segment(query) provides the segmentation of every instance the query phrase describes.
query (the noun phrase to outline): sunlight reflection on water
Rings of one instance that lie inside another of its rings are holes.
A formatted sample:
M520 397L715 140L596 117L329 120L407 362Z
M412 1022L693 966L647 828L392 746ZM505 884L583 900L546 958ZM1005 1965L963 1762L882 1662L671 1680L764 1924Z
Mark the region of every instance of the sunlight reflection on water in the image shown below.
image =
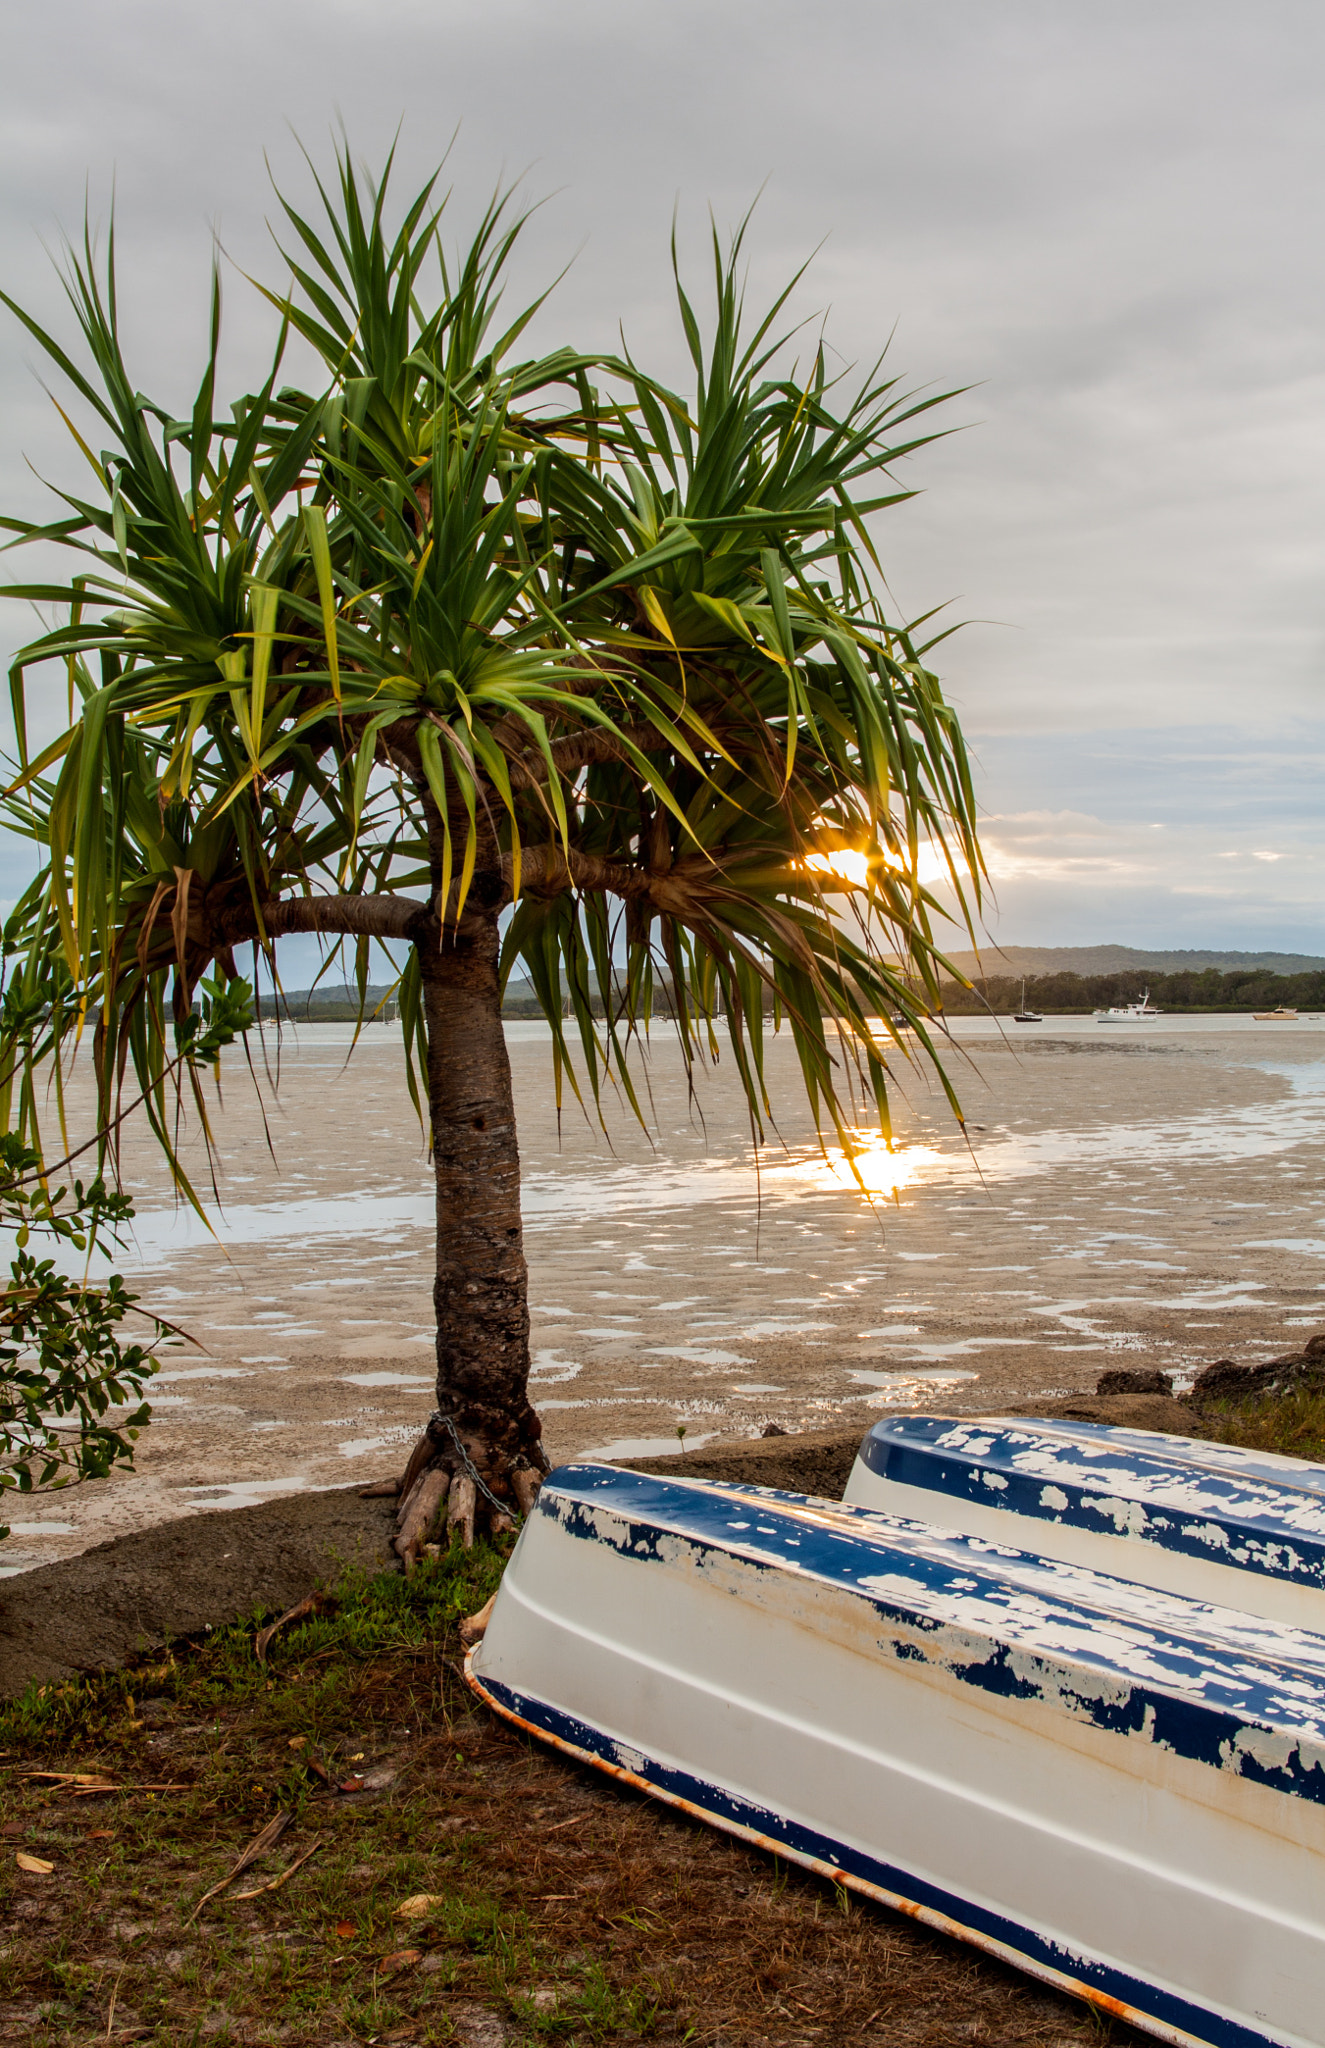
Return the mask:
M860 1130L853 1133L848 1151L810 1156L770 1169L765 1176L765 1187L780 1190L789 1183L824 1192L844 1190L871 1197L892 1195L915 1184L929 1170L950 1167L953 1158L931 1147L919 1145L889 1146L879 1135Z
M526 1171L521 1185L524 1226L529 1234L616 1215L623 1210L684 1210L711 1203L787 1206L844 1194L874 1205L939 1182L961 1182L974 1196L994 1184L1047 1174L1066 1166L1091 1168L1197 1160L1276 1156L1325 1139L1325 1061L1246 1061L1246 1067L1288 1083L1281 1098L1210 1113L1138 1121L1104 1120L1084 1127L1026 1130L1004 1124L978 1134L973 1155L954 1128L934 1143L887 1143L877 1131L848 1131L848 1153L814 1147L743 1149L719 1157L668 1158L664 1152L639 1163L572 1165ZM216 1238L188 1208L141 1210L121 1264L144 1270L191 1250L342 1237L411 1246L435 1228L435 1192L423 1175L388 1188L341 1189L332 1195L235 1202L212 1214ZM941 1254L898 1251L901 1258L934 1258Z

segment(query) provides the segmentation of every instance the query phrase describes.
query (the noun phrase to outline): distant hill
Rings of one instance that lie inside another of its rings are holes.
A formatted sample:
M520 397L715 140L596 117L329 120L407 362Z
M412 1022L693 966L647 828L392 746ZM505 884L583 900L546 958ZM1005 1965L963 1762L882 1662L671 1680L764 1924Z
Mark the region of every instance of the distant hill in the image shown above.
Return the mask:
M340 984L324 983L313 989L284 991L279 1006L281 1017L292 1022L356 1022L360 1018L357 992ZM529 980L512 976L503 1005L503 1015L514 1018L538 1018L543 1015ZM363 1015L365 1024L396 1021L399 1013L397 996L382 985L370 985L366 992ZM263 1017L272 1018L278 1005L269 990L262 997ZM596 1014L601 1012L596 985L591 976L592 1000Z
M1325 957L1291 953L1137 948L1111 944L1077 947L991 946L978 955L966 950L948 955L959 970L969 975L1010 976L1068 973L1096 975L1129 970L1180 973L1207 970L1261 972L1295 975L1325 968Z
M323 983L311 991L307 989L283 991L279 1003L270 990L262 992L261 1006L264 1019L271 1018L279 1008L280 1016L296 1023L301 1021L340 1022L356 1021L359 1015L358 991L339 984ZM394 1019L398 1012L394 993L388 998L387 987L370 984L366 991L363 1014L366 1022Z

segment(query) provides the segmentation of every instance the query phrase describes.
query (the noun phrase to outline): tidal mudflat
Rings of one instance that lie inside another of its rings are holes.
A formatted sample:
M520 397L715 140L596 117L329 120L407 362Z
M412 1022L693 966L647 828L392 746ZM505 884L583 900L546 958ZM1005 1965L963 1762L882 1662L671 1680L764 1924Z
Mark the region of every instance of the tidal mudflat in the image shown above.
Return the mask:
M1271 1356L1325 1323L1325 1027L1172 1017L1141 1028L1052 1019L1035 1028L958 1020L949 1063L971 1125L969 1149L924 1068L898 1061L894 1153L868 1142L857 1163L874 1201L816 1147L785 1036L768 1050L781 1127L756 1157L729 1058L701 1076L694 1104L664 1027L642 1072L653 1119L648 1136L609 1100L606 1137L569 1096L558 1119L552 1099L548 1032L534 1023L509 1026L524 1162L536 1393L551 1454L636 1455L762 1429L867 1421L887 1405L1004 1409L1092 1386L1106 1364L1155 1364L1186 1377L1214 1358ZM374 1025L352 1049L348 1027L317 1026L286 1034L260 1098L233 1060L215 1122L221 1154L214 1238L178 1207L144 1133L126 1144L125 1177L140 1209L134 1245L120 1265L144 1299L197 1340L167 1345L135 1474L31 1504L16 1500L2 1570L23 1569L174 1514L376 1477L392 1471L431 1404L432 1190L392 1028Z

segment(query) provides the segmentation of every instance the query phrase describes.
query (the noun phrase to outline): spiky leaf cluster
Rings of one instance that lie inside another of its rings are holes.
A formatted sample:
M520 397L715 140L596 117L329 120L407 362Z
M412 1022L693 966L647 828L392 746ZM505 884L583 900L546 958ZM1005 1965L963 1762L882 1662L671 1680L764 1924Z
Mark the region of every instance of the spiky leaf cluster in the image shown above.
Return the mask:
M10 587L58 616L17 658L12 680L20 756L7 801L9 824L37 841L43 865L5 932L16 1002L59 985L42 1030L11 1042L21 1065L93 1021L106 1105L131 1064L170 1145L163 1081L203 974L237 975L236 948L314 930L348 955L365 989L375 941L393 950L411 1076L424 1046L419 976L409 943L425 918L503 917L503 971L527 974L552 1029L559 1089L577 1046L594 1095L613 1068L630 1094L629 1036L664 1009L689 1060L711 1049L724 1022L757 1126L764 1113L767 1020L790 1027L815 1114L845 1130L861 1116L856 1082L885 1121L887 1068L903 1018L927 1051L942 959L920 857L936 849L969 923L981 876L968 758L920 632L889 624L880 602L874 522L908 496L896 468L930 438L936 396L912 396L888 375L833 381L822 345L799 368L780 324L794 283L753 321L741 303L741 240L714 250L714 303L705 323L676 279L693 389L673 391L624 353L526 352L541 300L504 321L502 289L522 221L496 201L457 260L447 262L436 180L388 224L389 173L367 186L345 155L311 215L281 200L288 285L264 290L282 325L274 368L261 388L222 410L216 388L221 296L213 287L211 352L191 411L179 418L139 393L121 350L112 241L101 262L88 239L66 268L80 345L69 349L13 305L72 393L67 413L90 479L46 525L4 521L16 540L56 542L73 560L67 580ZM68 691L65 729L35 756L26 745L29 689ZM320 366L311 391L280 382L291 334Z

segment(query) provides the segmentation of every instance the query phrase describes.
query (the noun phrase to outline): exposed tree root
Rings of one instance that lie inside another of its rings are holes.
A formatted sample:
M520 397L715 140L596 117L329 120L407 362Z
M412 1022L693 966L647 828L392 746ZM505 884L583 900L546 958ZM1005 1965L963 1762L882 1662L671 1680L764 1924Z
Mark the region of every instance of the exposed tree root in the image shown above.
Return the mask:
M334 1596L321 1590L317 1590L307 1595L259 1632L255 1639L255 1654L259 1663L265 1663L267 1648L278 1631L290 1623L314 1615L335 1614L338 1603Z
M401 1499L407 1499L415 1483L437 1456L438 1445L429 1426L414 1447L399 1483L399 1491Z
M440 1467L431 1467L422 1474L403 1503L397 1519L397 1533L394 1539L394 1546L409 1571L417 1564L425 1540L447 1491L449 1475Z
M459 1634L463 1643L470 1646L482 1639L491 1618L497 1595L494 1593L479 1611L461 1621L459 1625Z
M466 1548L472 1547L474 1538L478 1495L474 1481L466 1471L460 1471L452 1477L449 1488L447 1518L448 1533L453 1537L457 1529Z
M465 1548L471 1546L478 1531L496 1535L510 1532L534 1507L546 1462L537 1433L537 1419L532 1417L528 1445L515 1451L493 1449L478 1430L461 1434L449 1417L436 1412L412 1450L399 1483L366 1489L364 1494L383 1497L393 1493L400 1501L394 1546L410 1569L419 1557L443 1502L448 1536L453 1542L458 1531Z
M533 1510L541 1483L542 1475L526 1464L517 1464L511 1472L511 1484L522 1516L528 1516Z

